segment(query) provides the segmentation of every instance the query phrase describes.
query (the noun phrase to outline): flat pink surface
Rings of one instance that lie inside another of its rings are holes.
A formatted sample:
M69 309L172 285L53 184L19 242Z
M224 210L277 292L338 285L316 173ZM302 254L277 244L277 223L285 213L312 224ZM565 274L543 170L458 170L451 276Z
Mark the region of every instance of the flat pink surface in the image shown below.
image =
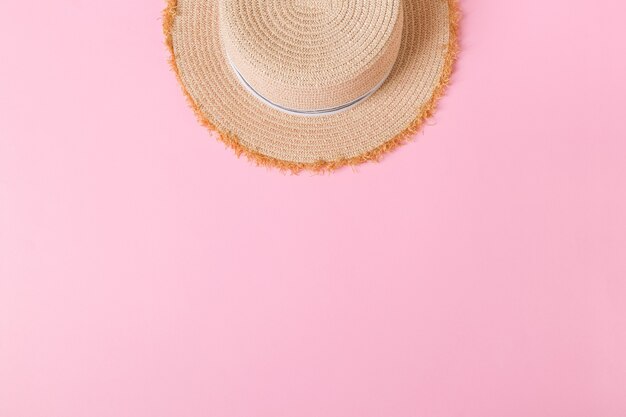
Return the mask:
M624 2L463 0L463 50L451 88L436 117L416 139L381 162L328 175L286 175L241 161L197 124L167 66L159 16L163 3L155 0L37 0L28 2L2 0L0 87L0 417L626 417L626 31Z

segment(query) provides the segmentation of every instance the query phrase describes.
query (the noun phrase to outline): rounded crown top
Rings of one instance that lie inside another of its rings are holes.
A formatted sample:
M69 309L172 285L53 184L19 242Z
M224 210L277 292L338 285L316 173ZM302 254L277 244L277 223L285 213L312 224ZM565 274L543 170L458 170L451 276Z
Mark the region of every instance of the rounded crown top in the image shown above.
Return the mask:
M365 95L382 82L391 70L398 55L402 34L403 18L401 0L220 0L219 7L220 33L223 47L231 64L252 88L270 102L293 110L315 110L332 108L346 104Z

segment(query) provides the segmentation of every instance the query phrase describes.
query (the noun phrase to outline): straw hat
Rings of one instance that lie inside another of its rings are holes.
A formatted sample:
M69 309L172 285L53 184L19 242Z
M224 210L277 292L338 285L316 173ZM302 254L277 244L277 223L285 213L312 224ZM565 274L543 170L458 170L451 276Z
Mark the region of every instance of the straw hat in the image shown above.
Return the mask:
M375 159L407 140L431 114L449 79L456 52L457 12L456 0L169 0L164 15L164 30L173 68L192 107L203 124L218 133L219 138L234 149L260 164L298 171L303 169L326 170Z

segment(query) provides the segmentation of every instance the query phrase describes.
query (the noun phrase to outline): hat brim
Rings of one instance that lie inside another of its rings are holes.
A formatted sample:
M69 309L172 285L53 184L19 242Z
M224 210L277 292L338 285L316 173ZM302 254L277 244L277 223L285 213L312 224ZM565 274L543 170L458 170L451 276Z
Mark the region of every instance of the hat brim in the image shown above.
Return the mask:
M297 172L302 170L325 171L378 159L410 138L432 114L438 100L448 85L457 51L458 13L457 0L403 0L404 20L403 38L397 61L385 83L371 96L354 107L340 113L310 117L284 113L265 104L251 94L239 81L227 60L219 38L217 7L217 0L168 0L168 5L164 12L164 31L171 56L170 61L184 92L201 123L218 134L220 139L235 150L238 155L244 155L259 164Z

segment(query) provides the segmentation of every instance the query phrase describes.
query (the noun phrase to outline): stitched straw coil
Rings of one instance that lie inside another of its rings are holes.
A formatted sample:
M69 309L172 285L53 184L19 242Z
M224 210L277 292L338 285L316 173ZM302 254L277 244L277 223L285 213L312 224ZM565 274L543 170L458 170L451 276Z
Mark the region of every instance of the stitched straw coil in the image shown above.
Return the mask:
M164 21L166 40L172 54L172 65L185 92L200 121L215 132L239 154L244 154L258 163L296 172L303 169L326 170L375 159L407 140L432 113L449 80L457 48L456 38L458 14L455 0L168 0ZM344 111L316 116L292 115L269 106L245 88L237 77L233 67L264 97L285 107L305 110L334 107L358 98L384 80L383 84L369 97Z
M290 2L275 0L220 0L219 5L221 37L227 56L249 83L264 97L273 102L288 108L303 110L332 108L354 100L370 91L386 77L394 64L398 54L402 32L402 15L401 0L302 0Z

